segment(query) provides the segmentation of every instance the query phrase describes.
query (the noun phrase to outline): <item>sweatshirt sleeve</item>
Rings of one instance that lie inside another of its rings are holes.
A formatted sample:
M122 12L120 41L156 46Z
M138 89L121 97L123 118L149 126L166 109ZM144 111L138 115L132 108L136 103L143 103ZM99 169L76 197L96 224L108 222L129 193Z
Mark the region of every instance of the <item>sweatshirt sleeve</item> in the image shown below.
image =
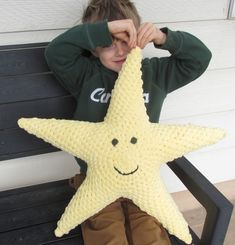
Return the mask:
M199 77L206 69L208 66L212 56L210 51L199 39L192 35L186 32L176 31L172 31L167 28L160 29L167 35L167 39L165 45L155 45L156 48L164 49L169 51L171 55L170 57L153 58L149 60L153 73L152 78L156 83L165 93L169 93L185 85Z
M95 23L89 23L78 25L72 28L60 35L50 42L48 46L45 51L45 57L48 64L50 68L53 72L56 77L63 86L72 94L76 96L83 82L87 79L93 74L94 66L94 61L85 55L85 51L90 51L95 48L99 46L104 46L111 45L112 41L112 37L108 29L107 21Z

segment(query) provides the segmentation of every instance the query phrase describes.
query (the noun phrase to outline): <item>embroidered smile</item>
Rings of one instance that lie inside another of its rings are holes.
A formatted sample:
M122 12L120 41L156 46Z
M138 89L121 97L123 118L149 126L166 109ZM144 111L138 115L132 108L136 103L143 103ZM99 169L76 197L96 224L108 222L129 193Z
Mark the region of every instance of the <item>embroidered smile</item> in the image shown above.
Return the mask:
M137 166L137 168L135 170L128 173L124 173L122 172L114 166L114 169L120 174L125 176L133 174L139 169L139 166Z

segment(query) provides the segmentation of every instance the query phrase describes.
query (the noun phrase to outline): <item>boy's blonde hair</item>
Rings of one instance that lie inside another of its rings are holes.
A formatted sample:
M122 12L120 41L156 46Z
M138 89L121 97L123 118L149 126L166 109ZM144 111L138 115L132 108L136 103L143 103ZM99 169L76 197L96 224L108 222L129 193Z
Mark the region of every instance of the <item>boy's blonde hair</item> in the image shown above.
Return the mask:
M110 21L118 20L123 19L132 19L136 27L140 27L141 19L135 6L131 1L127 0L90 0L87 7L84 12L82 17L82 21L83 23L88 22L93 22L105 20Z

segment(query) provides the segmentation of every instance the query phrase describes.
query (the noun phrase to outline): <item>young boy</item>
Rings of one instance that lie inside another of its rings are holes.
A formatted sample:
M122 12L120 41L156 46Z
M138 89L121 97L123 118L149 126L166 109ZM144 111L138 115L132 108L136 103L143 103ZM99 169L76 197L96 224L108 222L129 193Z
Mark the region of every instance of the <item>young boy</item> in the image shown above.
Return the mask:
M102 122L106 114L114 84L120 70L130 50L138 45L142 49L149 43L153 43L156 48L168 50L172 55L168 57L147 59L142 60L142 72L144 96L148 115L151 122L158 122L162 105L167 94L189 83L201 75L207 67L211 58L211 53L200 40L188 33L171 31L167 28L159 29L151 23L141 23L140 18L134 5L129 0L91 0L84 13L82 20L83 24L73 27L53 40L48 47L45 54L48 64L61 84L73 95L77 102L77 106L73 118L81 121ZM92 245L113 245L125 245L129 244L140 245L164 245L175 244L176 238L170 236L157 220L140 210L131 200L120 198L89 219L81 225L85 245ZM76 159L82 172L70 180L70 185L77 189L85 178L87 166L85 162L80 159Z

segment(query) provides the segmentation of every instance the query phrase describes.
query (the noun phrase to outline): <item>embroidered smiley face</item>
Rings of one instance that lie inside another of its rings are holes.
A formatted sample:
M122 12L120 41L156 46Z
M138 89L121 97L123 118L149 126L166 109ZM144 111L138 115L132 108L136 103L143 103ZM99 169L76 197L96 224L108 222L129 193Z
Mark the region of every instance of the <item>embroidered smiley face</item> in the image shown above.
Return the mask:
M133 170L129 172L124 172L119 169L118 168L114 166L114 170L116 171L121 175L126 176L134 174L139 168L139 165L137 165L136 169ZM137 140L138 141L136 137L132 137L130 141L131 144L137 144ZM113 142L111 142L114 147L119 143L118 139L115 138L111 141Z

